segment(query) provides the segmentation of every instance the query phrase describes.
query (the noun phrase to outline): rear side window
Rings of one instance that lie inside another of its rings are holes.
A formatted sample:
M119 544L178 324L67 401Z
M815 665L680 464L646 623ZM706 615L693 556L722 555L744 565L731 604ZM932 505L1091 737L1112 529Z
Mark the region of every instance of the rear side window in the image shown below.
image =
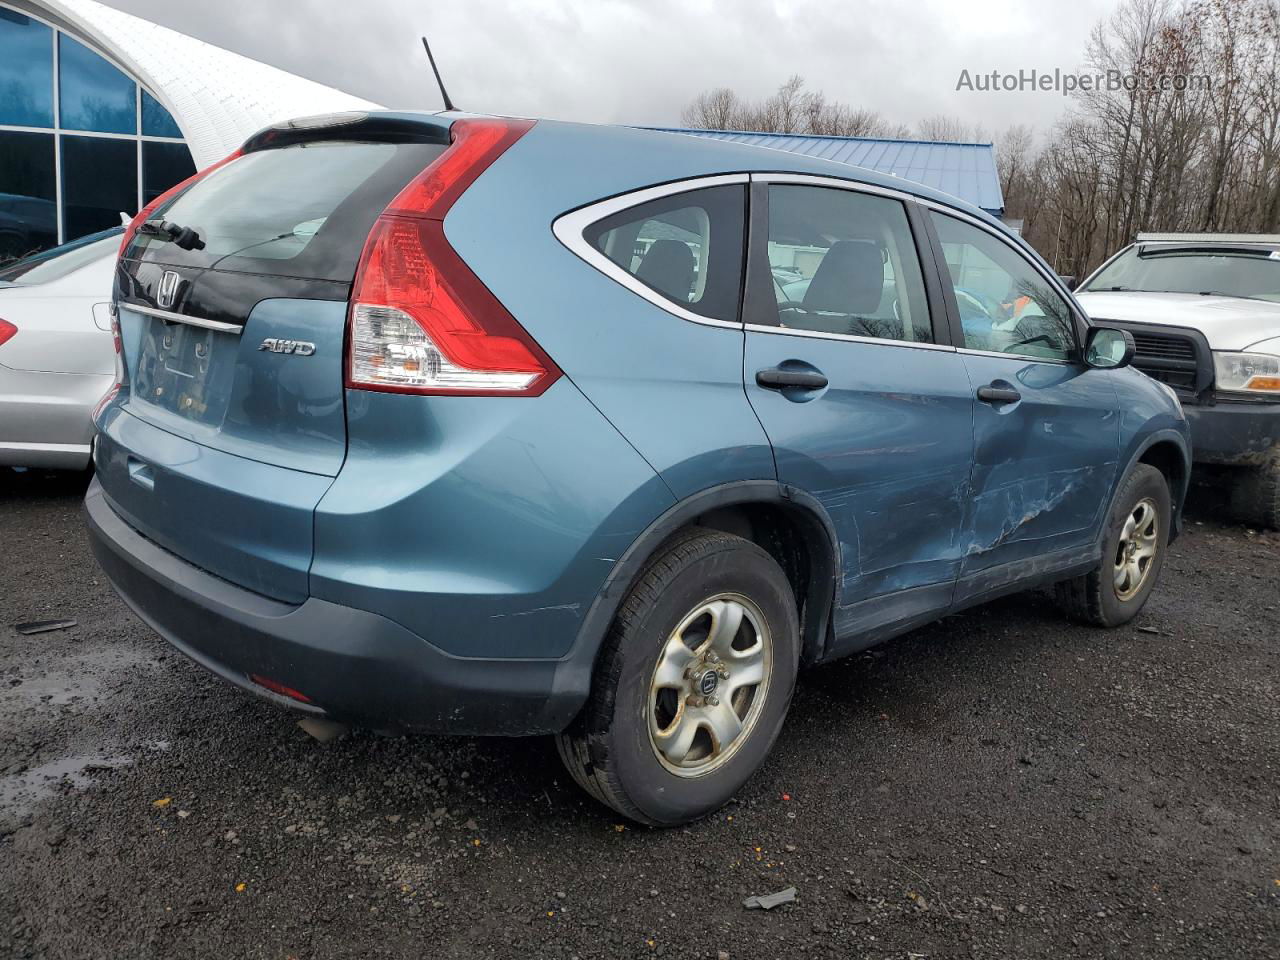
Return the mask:
M848 190L815 186L775 185L769 188L768 254L780 326L808 331L911 342L933 342L933 334L922 273L905 208L895 199Z
M630 277L672 303L701 316L737 323L744 254L745 186L730 185L700 189L665 197L619 212L586 228L585 240Z
M312 142L249 153L204 178L155 213L151 220L163 219L197 231L204 249L187 251L156 237L139 236L130 249L130 256L175 265L308 278L350 281L374 220L403 187L444 151L441 144L373 142Z

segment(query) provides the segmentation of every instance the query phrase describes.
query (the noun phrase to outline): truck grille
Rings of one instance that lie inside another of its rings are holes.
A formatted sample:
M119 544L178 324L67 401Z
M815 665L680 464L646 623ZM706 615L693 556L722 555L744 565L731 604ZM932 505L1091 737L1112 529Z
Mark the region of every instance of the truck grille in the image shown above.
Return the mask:
M1147 334L1134 334L1138 357L1188 362L1194 365L1196 358L1195 346L1189 338L1178 336L1166 336Z
M1105 321L1129 330L1134 338L1136 350L1133 365L1147 375L1172 387L1184 401L1192 401L1212 384L1212 363L1207 344L1199 332L1181 328L1165 328L1112 321Z

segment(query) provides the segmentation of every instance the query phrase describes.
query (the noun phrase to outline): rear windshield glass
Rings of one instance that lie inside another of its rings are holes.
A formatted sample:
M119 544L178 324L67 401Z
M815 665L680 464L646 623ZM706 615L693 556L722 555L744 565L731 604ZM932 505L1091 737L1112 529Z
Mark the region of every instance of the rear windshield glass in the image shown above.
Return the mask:
M188 251L167 240L141 235L130 248L129 256L177 265L310 278L351 280L366 237L376 217L412 177L438 157L445 147L437 144L374 142L311 142L247 154L201 180L151 217L152 223L163 220L195 231L204 248Z
M0 269L0 283L11 283L24 286L47 283L61 278L118 250L123 227L118 227L90 235L63 245L6 265Z
M1215 294L1280 302L1280 255L1263 250L1256 253L1239 251L1221 252L1153 247L1141 248L1135 247L1120 255L1086 285L1089 292L1124 292L1128 291Z

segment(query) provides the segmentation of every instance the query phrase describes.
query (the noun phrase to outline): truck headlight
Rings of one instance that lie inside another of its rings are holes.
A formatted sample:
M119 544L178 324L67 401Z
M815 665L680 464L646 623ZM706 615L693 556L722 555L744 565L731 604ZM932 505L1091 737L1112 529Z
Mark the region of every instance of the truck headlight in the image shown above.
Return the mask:
M1280 394L1280 357L1272 354L1214 352L1214 361L1217 390L1266 394Z

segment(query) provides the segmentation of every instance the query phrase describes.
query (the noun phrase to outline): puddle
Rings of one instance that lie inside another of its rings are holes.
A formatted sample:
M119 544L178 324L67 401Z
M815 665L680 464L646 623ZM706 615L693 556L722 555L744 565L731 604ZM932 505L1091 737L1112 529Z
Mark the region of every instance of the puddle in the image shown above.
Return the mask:
M97 752L58 757L22 772L0 778L0 818L20 820L31 814L38 803L57 793L65 784L76 790L85 790L94 785L96 775L132 765L138 758L138 754ZM168 741L156 740L142 744L142 750L163 752L169 749Z
M110 645L64 657L60 657L33 676L19 675L5 679L18 680L16 684L0 687L0 708L20 704L44 704L60 706L90 702L99 698L115 681L118 674L152 664L150 657L143 652L125 645Z

